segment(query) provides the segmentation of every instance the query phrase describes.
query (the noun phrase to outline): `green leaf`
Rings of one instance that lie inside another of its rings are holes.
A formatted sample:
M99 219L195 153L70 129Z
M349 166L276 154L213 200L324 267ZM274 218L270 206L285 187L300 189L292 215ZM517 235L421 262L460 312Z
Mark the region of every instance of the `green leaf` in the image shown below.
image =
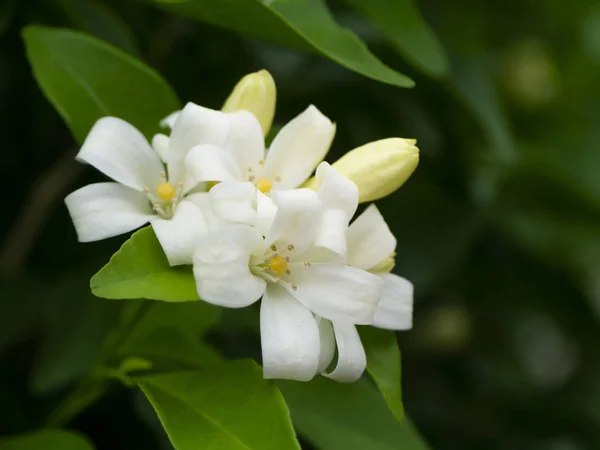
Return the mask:
M402 87L413 87L414 83L410 78L393 70L381 62L353 32L338 25L335 21L324 0L277 0L266 2L259 0L191 0L187 1L157 0L155 3L168 10L179 14L273 42L306 51L316 52L351 70L378 81Z
M397 422L374 386L364 380L351 384L341 384L320 376L308 383L288 381L277 381L290 409L293 421L300 434L321 450L424 450L429 448L409 421Z
M64 450L92 450L94 448L87 438L75 433L65 431L48 429L20 435L8 438L0 438L0 448L3 450L47 450L51 449Z
M179 108L179 103L172 89L157 73L144 64L118 49L85 34L62 29L34 26L29 26L23 33L29 60L32 66L35 77L43 92L53 104L67 124L78 142L82 143L94 122L104 116L116 116L128 121L148 137L158 130L160 120L170 113Z
M57 5L62 8L72 21L81 29L107 42L116 46L133 55L137 55L139 52L135 37L121 17L105 4L96 0L57 0Z
M404 419L404 410L402 402L401 369L401 359L395 332L387 330L378 329L373 327L359 327L361 339L366 352L367 360L367 369L381 393L394 417L401 423Z
M155 409L176 450L194 450L208 448L228 450L276 450L299 449L286 405L278 389L270 382L262 378L262 369L251 360L238 360L214 368L198 371L175 373L143 377L139 378L139 385Z
M427 74L436 77L444 76L448 73L449 65L447 53L431 27L424 21L414 0L395 0L391 2L387 0L345 0L359 11L378 28L384 33L398 53L405 57L418 68Z
M181 302L198 300L194 278L190 266L171 267L151 227L147 227L134 233L112 257L109 262L97 274L93 276L90 283L93 294L99 297L110 299L137 299L141 298L171 302Z

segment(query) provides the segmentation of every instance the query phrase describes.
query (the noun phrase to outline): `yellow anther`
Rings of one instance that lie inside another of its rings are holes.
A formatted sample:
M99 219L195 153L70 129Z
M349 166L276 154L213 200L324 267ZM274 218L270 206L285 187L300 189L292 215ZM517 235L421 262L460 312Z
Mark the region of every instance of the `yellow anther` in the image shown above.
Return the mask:
M272 183L269 179L265 178L259 178L257 181L256 185L259 190L264 193L269 193L272 187Z
M282 275L287 273L288 269L288 264L285 258L278 256L274 256L269 260L268 265L270 270L277 275Z
M176 194L176 190L173 185L167 182L162 182L157 185L156 190L156 194L161 200L168 201L174 198Z

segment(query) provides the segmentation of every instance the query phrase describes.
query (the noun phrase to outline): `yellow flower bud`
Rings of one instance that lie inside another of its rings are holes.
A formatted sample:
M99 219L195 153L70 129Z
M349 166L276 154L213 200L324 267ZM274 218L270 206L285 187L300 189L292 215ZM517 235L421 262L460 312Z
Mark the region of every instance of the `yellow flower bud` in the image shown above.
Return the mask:
M266 70L260 70L260 71L246 75L237 83L232 92L225 102L222 108L222 112L232 112L242 110L246 110L254 114L257 118L261 125L264 135L267 135L272 123L275 111L276 97L276 88L274 80L270 73Z
M359 202L367 202L376 200L390 194L402 186L417 167L419 160L419 150L416 146L416 139L390 138L373 142L357 148L349 152L331 165L340 173L350 179L357 185L359 192ZM303 186L314 189L318 189L318 180L312 178Z

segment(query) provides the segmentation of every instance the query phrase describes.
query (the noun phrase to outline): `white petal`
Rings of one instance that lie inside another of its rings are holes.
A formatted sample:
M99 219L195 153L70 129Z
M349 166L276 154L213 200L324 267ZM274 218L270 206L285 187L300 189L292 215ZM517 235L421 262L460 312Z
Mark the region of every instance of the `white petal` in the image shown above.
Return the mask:
M318 315L334 322L338 320L356 324L370 324L382 292L384 282L380 277L359 269L347 266L329 263L317 263L308 266L302 263L290 263L289 268L292 282L296 285L297 290L291 290L292 295L311 311Z
M185 197L185 201L193 203L197 207L202 211L204 218L209 230L212 231L216 230L225 225L225 222L215 214L212 204L212 201L209 192L203 192L199 193L190 194Z
M171 266L186 264L192 264L194 251L198 240L209 232L203 213L196 205L191 202L185 200L177 205L174 215L170 220L164 219L156 216L151 222L156 235L164 251Z
M320 337L320 358L318 370L319 374L325 372L333 359L335 352L336 345L332 322L326 319L320 317L316 317L318 325Z
M315 192L309 189L293 189L295 190L277 191L272 192L271 196L278 209L271 227L267 233L265 244L268 246L275 242L280 242L284 244L294 244L297 253L301 253L310 247L314 242L320 224L321 210L321 205Z
M206 144L222 147L230 131L231 123L230 114L205 108L188 102L174 124L170 138L167 162L170 181L177 182L184 181L185 175L185 156L194 146Z
M222 147L226 150L231 153L239 168L241 173L247 177L252 176L262 171L262 167L260 162L264 160L265 156L264 138L261 126L257 118L250 112L243 110L229 114L231 121L230 131Z
M232 223L239 223L253 226L255 222L257 213L254 207L256 200L256 188L250 182L228 181L223 181L212 188L209 192L211 198L213 210L218 217Z
M91 242L122 234L140 227L154 217L149 201L145 195L118 183L107 182L88 185L72 193L65 198L65 202L77 231L79 242Z
M334 209L325 211L322 217L315 242L315 246L327 249L339 255L345 261L347 254L347 232L349 219L345 212L341 210Z
M367 364L365 351L356 328L353 324L336 321L333 324L338 350L338 359L336 367L332 372L324 375L329 378L336 380L336 381L349 383L357 381L361 376L365 369Z
M275 183L274 189L289 189L298 187L307 180L319 163L323 160L329 149L335 133L335 125L315 107L311 105L306 110L283 127L275 137L267 154L264 173L266 177L275 181L277 176L282 180Z
M318 192L319 198L326 209L336 209L344 211L350 220L355 213L358 205L359 194L358 189L355 183L341 174L326 162L322 162L317 168L316 177L320 184Z
M380 328L395 330L407 330L412 328L413 302L413 286L411 282L394 274L387 274L380 274L385 283L383 291L373 319L373 326Z
M162 134L157 134L153 136L152 142L152 146L163 162L166 162L166 156L168 151L169 143L169 136Z
M256 212L256 220L254 226L265 236L272 225L277 212L277 207L269 196L263 194L260 190L256 190L256 199L257 203Z
M390 230L381 214L375 205L370 205L350 226L347 233L348 245L348 264L365 270L369 270L390 256L394 251L396 247L396 239Z
M230 225L219 230L208 234L199 239L194 256L194 265L193 269L200 298L210 303L222 306L234 308L244 307L253 303L263 295L266 287L265 281L250 272L249 263L252 254L262 253L263 239L259 232L253 228L245 225Z
M207 181L226 181L230 180L241 181L247 181L242 176L238 167L231 155L222 148L212 145L200 145L191 149L185 158L185 162L189 176L194 184Z
M143 135L134 127L125 121L114 117L105 117L98 120L93 126L76 158L91 165L116 181L124 185L140 191L146 187L152 190L162 181L160 174L164 169L158 155L151 147Z
M172 113L160 121L160 125L162 128L166 128L173 129L175 123L179 116L181 112L181 110L179 110Z
M261 304L260 320L263 373L264 378L291 379L301 381L309 381L316 375L319 363L320 351L320 339L317 323L311 312L299 303L284 289L277 285L269 284Z

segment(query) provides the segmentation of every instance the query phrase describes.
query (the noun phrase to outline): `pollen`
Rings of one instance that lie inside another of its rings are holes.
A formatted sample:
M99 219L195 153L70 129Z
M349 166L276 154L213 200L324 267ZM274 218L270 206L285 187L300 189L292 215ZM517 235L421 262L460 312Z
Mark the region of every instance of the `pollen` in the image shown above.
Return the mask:
M265 178L259 178L256 183L257 188L262 192L266 194L267 193L269 193L272 187L272 183L269 179Z
M167 182L162 182L157 185L156 190L156 194L161 200L168 201L173 199L176 195L176 191L175 187L171 184Z
M268 261L268 266L271 271L277 275L285 275L288 271L288 263L284 257L278 256L274 256Z

